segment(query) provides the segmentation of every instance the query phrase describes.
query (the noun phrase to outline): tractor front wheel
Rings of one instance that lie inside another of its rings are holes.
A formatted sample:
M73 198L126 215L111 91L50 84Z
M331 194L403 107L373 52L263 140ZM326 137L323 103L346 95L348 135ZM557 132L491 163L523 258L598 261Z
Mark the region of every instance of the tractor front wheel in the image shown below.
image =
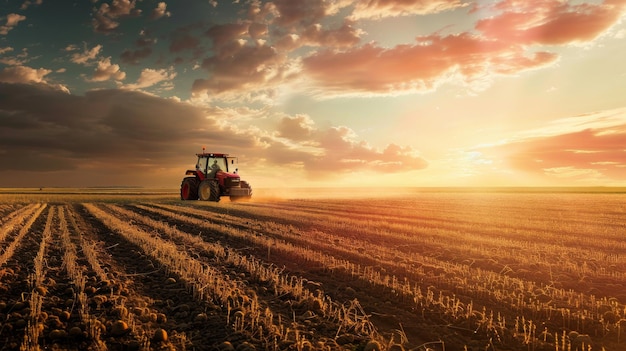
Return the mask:
M180 192L181 200L194 200L198 199L198 180L194 177L187 177L182 180Z
M201 182L198 189L198 196L200 200L207 201L211 201L220 202L220 194L219 185L217 181L208 179Z

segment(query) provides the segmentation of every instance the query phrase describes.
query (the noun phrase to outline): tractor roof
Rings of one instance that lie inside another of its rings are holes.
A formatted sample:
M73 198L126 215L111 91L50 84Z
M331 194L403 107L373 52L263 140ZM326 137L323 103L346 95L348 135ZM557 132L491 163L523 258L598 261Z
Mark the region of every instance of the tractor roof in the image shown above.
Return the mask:
M228 155L229 154L219 153L197 153L199 154L195 154L199 157L227 157Z

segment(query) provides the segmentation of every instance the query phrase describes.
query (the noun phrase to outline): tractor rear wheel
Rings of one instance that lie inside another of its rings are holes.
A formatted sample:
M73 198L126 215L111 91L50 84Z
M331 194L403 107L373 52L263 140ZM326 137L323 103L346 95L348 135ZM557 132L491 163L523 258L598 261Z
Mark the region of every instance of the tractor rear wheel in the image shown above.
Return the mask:
M194 177L187 177L182 180L180 192L181 200L194 200L198 199L198 180Z
M207 201L211 201L220 202L220 194L219 185L217 181L208 179L201 182L198 189L198 196L200 200Z

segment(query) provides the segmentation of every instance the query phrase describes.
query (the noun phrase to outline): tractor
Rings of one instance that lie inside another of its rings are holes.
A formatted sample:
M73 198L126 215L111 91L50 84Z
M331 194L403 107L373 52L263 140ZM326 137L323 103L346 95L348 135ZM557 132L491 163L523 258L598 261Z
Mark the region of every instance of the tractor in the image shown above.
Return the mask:
M187 170L181 184L180 195L182 200L195 200L212 201L219 202L221 196L229 196L231 201L250 199L252 195L252 187L245 181L241 180L235 165L237 160L237 157L229 157L228 154L218 153L208 153L204 152L196 154L198 158L196 165L195 170ZM233 169L235 170L229 171L229 165Z

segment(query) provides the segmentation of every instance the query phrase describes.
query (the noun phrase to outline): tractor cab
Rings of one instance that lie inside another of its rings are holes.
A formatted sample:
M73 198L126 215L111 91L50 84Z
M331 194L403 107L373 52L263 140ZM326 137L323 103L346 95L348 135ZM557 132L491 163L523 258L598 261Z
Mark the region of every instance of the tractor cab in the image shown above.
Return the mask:
M198 154L198 161L196 165L196 169L202 171L207 178L215 178L218 172L222 171L224 172L228 172L228 163L226 157L215 157L214 154L205 155L203 154Z

